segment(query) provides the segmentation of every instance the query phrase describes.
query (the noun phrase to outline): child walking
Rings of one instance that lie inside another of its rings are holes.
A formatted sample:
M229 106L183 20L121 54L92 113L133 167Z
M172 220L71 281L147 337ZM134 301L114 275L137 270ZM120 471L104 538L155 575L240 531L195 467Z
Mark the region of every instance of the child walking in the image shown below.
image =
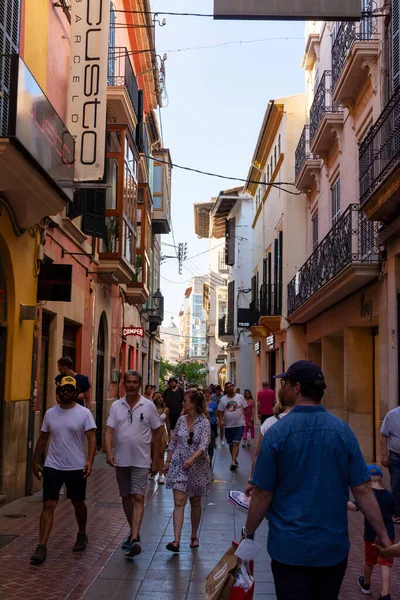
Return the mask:
M379 600L390 600L390 587L391 569L393 565L393 558L387 557L377 553L377 549L374 543L376 539L376 532L365 518L364 533L365 553L364 575L359 577L358 581L360 589L363 594L371 594L371 582L374 566L378 564L381 568L382 580L382 590ZM389 538L395 543L395 529L392 516L396 514L396 509L393 495L387 490L382 487L383 472L377 465L368 465L368 468L375 496L379 505ZM355 502L348 502L348 509L354 511L359 510Z
M248 448L250 445L250 441L248 438L248 433L250 433L252 441L255 439L254 420L254 410L255 402L253 398L252 393L250 389L245 389L244 393L244 397L247 403L247 413L245 413L245 427L242 439L242 446L245 447L247 442Z

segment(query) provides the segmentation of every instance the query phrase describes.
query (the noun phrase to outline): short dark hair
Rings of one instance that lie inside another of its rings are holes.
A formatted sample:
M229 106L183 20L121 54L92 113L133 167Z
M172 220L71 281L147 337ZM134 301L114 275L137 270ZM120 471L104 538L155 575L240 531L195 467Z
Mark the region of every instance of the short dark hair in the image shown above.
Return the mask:
M146 384L145 389L146 390L151 389L154 387L150 384Z
M73 369L73 363L72 359L68 356L67 356L60 358L58 361L58 365L64 367L68 367L69 369Z
M300 387L300 392L302 396L311 400L316 403L320 403L324 395L324 391L326 387L324 380L320 381L316 381L315 383L305 383L297 382L294 379L287 378L292 386L293 386L299 383Z
M129 370L124 373L123 381L126 382L127 377L131 376L135 376L139 378L139 382L142 383L142 377L141 373L135 370Z

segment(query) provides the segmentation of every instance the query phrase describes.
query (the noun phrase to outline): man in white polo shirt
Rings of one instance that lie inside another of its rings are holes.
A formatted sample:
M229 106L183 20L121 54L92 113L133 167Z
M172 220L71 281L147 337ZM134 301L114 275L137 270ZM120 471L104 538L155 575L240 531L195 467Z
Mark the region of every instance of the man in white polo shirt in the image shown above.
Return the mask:
M149 471L154 475L158 472L158 464L151 465L151 444L153 438L154 446L154 456L158 459L161 449L161 424L154 403L141 395L142 376L139 372L130 370L124 374L124 384L126 396L114 402L111 406L105 434L105 444L108 464L116 469L116 475L123 506L131 530L129 535L121 547L126 550L126 556L133 557L141 553L140 536L140 527L144 512L144 501Z

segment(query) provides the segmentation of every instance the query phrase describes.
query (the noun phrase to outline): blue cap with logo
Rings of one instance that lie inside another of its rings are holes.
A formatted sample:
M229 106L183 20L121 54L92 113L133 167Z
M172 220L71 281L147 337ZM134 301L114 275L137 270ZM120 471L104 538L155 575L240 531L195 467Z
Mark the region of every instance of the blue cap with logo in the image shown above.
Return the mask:
M369 472L370 477L375 476L383 477L383 473L380 467L376 465L372 464L366 466Z
M274 378L289 378L299 383L315 385L324 389L326 388L326 386L321 368L314 362L306 360L299 360L292 364L285 373L276 375Z

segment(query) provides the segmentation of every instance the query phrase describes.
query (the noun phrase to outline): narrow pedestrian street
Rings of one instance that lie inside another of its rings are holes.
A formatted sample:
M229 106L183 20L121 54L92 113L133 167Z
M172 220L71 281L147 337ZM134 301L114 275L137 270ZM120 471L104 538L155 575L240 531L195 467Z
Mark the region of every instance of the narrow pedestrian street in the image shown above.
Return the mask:
M40 568L30 565L29 558L36 545L41 505L41 493L15 501L0 509L0 600L62 600L136 599L141 600L199 600L204 598L204 579L233 540L238 538L246 516L232 507L226 500L228 489L244 489L249 474L250 456L248 451L241 449L238 473L232 474L229 470L229 450L225 447L217 450L214 471L214 481L210 495L205 501L199 536L200 548L196 550L189 549L190 527L190 516L187 510L180 555L172 555L165 548L166 543L173 540L172 512L173 508L172 491L149 481L146 499L147 504L142 529L143 553L134 560L127 559L119 547L128 530L118 495L114 472L108 467L102 454L96 458L95 468L88 487L88 525L89 545L85 554L72 554L72 548L77 530L70 502L62 497L56 512L55 522L48 547L48 558ZM362 517L358 513L349 515L352 544L349 567L340 597L341 600L352 600L360 597L357 581L363 562ZM268 557L265 548L268 529L266 523L258 529L256 540L264 549L255 562L256 599L275 600L274 586ZM400 571L396 565L393 571L392 599L400 599ZM380 577L378 572L372 586L373 597L378 597Z

